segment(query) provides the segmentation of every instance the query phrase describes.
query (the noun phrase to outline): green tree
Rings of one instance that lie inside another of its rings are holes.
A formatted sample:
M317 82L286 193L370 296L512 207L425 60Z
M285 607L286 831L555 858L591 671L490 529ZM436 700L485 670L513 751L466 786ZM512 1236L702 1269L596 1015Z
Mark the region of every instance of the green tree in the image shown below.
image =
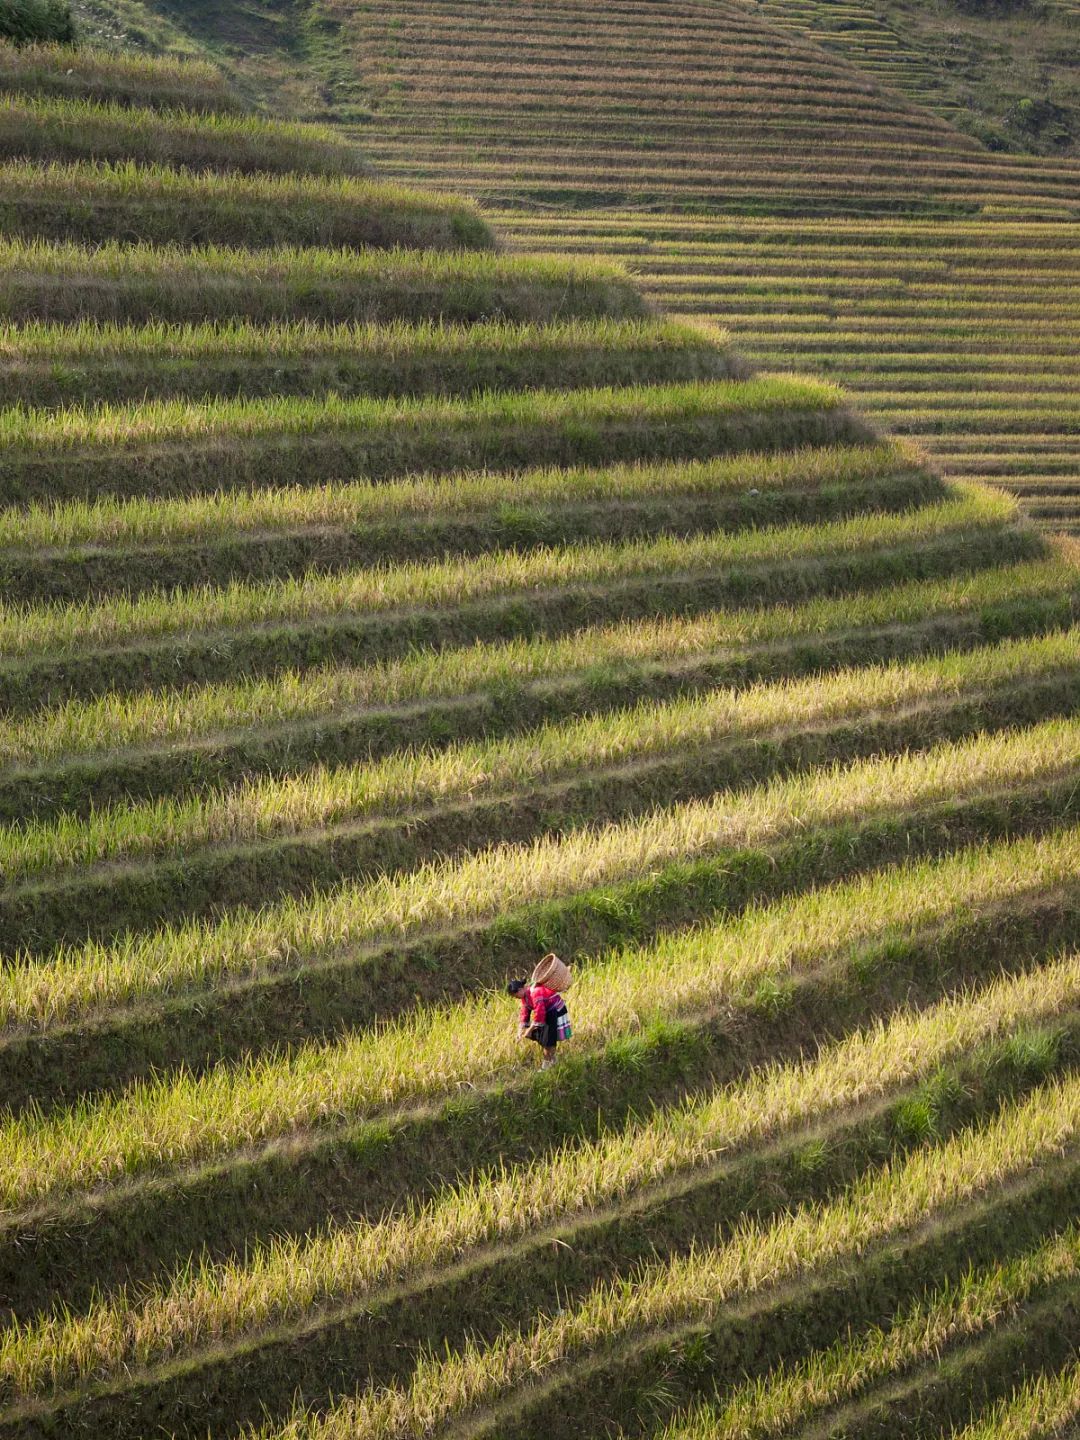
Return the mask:
M73 43L75 36L70 6L66 0L0 0L0 38L19 45L36 42Z

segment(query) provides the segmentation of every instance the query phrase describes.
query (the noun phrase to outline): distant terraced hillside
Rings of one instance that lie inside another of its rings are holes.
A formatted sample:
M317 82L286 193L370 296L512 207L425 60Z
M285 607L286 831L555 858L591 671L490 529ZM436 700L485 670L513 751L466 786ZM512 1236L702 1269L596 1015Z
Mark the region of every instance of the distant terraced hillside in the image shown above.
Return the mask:
M767 22L768 9L710 0L607 4L592 0L539 5L523 0L493 8L483 0L409 0L354 9L355 56L379 117L367 144L384 171L478 195L517 245L569 252L598 249L631 262L647 291L681 314L715 316L731 327L745 351L760 364L829 369L890 427L920 437L951 472L991 477L1030 499L1032 511L1055 524L1076 527L1080 445L1076 367L1080 346L1080 166L1072 160L992 154L927 110L917 108L842 57Z
M1051 154L1077 153L1080 148L1080 77L1075 60L1080 49L1080 9L1073 0L993 0L812 0L746 0L763 18L780 23L840 56L921 106L931 108L993 149Z
M4 115L0 244L0 1439L413 1440L883 1436L923 1440L1050 1440L1080 1418L1080 574L1075 543L1039 532L1000 489L942 479L908 443L884 438L829 379L755 373L721 328L657 312L610 259L509 254L473 204L380 177L362 144L241 113L209 72L84 56L22 67ZM574 961L574 1039L554 1070L539 1072L502 985L552 946Z

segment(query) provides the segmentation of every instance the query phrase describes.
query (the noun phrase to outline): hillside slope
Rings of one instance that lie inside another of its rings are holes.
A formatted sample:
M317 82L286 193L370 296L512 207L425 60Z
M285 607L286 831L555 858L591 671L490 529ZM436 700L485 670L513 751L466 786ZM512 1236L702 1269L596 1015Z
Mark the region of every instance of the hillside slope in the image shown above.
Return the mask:
M1022 496L1033 514L1062 529L1078 529L1077 389L1080 172L1075 158L1060 158L1074 125L1076 8L1057 0L1020 15L971 13L948 1L873 10L858 0L641 0L637 3L423 0L396 3L234 4L180 12L148 0L83 0L83 12L112 33L210 54L273 103L349 127L361 119L373 157L409 181L463 188L497 209L501 228L525 248L603 247L634 264L648 293L685 314L719 315L758 364L829 369L894 430L922 437L949 472L989 478ZM520 212L537 210L545 224L523 224ZM1046 155L999 154L1000 148L1044 150ZM817 222L783 230L775 218Z
M747 0L765 18L788 27L852 62L855 66L924 107L931 108L992 149L1050 154L1076 154L1080 147L1080 80L1075 59L1080 48L1080 7L1067 0L875 0Z
M1051 1435L1080 1416L1076 1316L1080 1290L1080 574L1075 544L1040 533L1005 493L943 478L908 444L884 438L829 380L754 373L723 330L658 313L610 260L507 254L475 206L372 173L368 151L321 131L242 118L204 70L147 66L83 55L82 66L39 66L7 112L5 177L24 199L0 212L0 1437L252 1437L279 1440L840 1434L1000 1440ZM503 985L551 947L574 960L573 1037L554 1069L539 1071ZM189 83L202 118L163 101Z
M1057 524L1076 526L1079 471L1076 357L1080 350L1080 170L1074 161L992 154L929 112L903 101L845 60L765 22L761 9L709 0L607 6L588 0L541 6L524 0L494 9L482 0L413 1L355 10L355 57L378 112L370 152L389 173L467 191L497 209L502 230L524 248L597 250L630 261L648 293L680 313L720 317L759 364L829 369L893 429L919 436L950 472L995 478L1030 499L1033 511Z

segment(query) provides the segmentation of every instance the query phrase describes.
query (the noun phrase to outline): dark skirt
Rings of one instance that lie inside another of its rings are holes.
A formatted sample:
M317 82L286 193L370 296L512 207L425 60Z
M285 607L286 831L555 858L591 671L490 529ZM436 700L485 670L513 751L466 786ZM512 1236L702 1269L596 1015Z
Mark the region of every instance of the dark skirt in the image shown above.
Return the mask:
M547 1010L545 1022L529 1032L529 1037L546 1049L555 1049L558 1043L558 1017L567 1012L564 1005L560 1010Z

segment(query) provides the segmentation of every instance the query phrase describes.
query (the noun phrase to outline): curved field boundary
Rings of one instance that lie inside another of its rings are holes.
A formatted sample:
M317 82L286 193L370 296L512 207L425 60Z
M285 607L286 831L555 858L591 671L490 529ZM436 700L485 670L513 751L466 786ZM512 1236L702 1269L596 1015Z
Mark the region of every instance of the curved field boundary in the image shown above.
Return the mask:
M0 403L37 409L133 403L152 393L160 399L251 398L332 391L342 396L454 395L500 390L672 384L680 381L748 378L749 366L725 347L726 335L716 327L673 321L568 321L537 325L481 321L471 325L318 326L312 323L111 326L85 322L72 326L9 326L0 332Z
M0 46L0 89L29 96L53 96L141 106L187 109L197 113L235 114L247 108L240 96L228 87L221 72L207 63L158 57L151 59L130 53L120 54L84 46L70 47L53 45Z
M95 245L106 241L235 246L415 247L437 249L492 249L495 237L475 206L454 197L427 193L385 180L291 176L196 175L168 167L127 163L109 164L9 161L0 166L0 232L8 237L45 238Z
M45 163L89 161L115 163L133 161L144 166L182 167L191 172L226 172L238 174L305 174L313 176L365 176L373 172L359 146L329 129L234 114L192 114L190 109L143 108L71 98L21 97L3 91L3 66L0 62L0 162L30 159Z
M1073 624L1080 615L1075 569L1052 558L933 581L898 583L893 589L767 608L590 627L565 637L479 644L349 669L337 666L283 672L271 678L174 689L166 709L155 691L69 701L55 709L0 719L0 813L10 820L63 811L78 815L121 798L167 796L238 782L250 770L284 776L313 763L335 764L384 757L409 744L440 750L455 740L509 733L575 715L601 714L626 704L815 673L822 668L963 651L989 641L1044 634Z
M360 251L279 245L260 252L225 246L104 242L93 246L0 236L0 315L13 323L218 323L225 315L232 321L382 324L427 321L465 324L493 320L547 322L562 318L642 318L650 309L624 268L613 262L554 257L521 257L486 251Z

